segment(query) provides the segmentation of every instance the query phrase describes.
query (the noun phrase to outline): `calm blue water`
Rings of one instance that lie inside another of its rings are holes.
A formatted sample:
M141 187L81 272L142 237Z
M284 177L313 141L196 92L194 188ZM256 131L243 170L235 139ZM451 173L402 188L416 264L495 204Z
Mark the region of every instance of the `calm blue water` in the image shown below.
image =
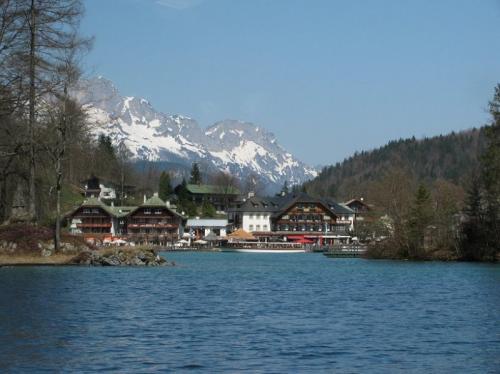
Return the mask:
M66 267L0 268L0 372L46 371L51 372L93 372L99 370L123 373L193 370L203 372L365 372L376 373L397 372L500 373L500 265L389 262L354 259L329 259L319 254L288 254L177 253L166 256L180 265L174 268L102 268Z

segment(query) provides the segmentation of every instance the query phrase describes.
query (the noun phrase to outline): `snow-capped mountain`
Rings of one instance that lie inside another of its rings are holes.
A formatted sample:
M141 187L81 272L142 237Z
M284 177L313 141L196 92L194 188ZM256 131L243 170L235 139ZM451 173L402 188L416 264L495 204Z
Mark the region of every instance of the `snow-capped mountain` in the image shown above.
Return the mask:
M124 142L137 160L166 161L189 165L196 160L208 168L228 171L243 178L251 173L257 174L265 182L280 186L286 181L290 184L300 183L317 175L317 171L298 160L280 146L274 135L263 128L251 123L232 120L221 121L204 130L191 118L179 115L169 115L156 111L146 99L132 97L122 97L110 80L100 77L81 82L74 92L74 96L86 109L93 134L97 135L102 134L110 135L115 143Z

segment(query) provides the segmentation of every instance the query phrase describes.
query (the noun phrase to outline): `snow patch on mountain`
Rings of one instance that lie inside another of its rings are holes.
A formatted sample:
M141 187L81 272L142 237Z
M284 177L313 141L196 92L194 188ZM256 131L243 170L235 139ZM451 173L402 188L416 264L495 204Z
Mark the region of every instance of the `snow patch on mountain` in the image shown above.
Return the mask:
M250 174L258 174L263 180L280 186L286 181L290 184L301 183L316 176L317 171L301 162L279 145L274 135L262 128L251 123L233 120L226 120L218 122L203 131L194 119L181 115L169 115L156 111L148 100L131 96L122 97L112 82L101 77L82 82L73 92L74 96L86 110L93 135L105 134L110 136L115 143L125 143L137 160L166 161L184 162L187 166L196 161L201 163L209 168L228 171L242 178Z

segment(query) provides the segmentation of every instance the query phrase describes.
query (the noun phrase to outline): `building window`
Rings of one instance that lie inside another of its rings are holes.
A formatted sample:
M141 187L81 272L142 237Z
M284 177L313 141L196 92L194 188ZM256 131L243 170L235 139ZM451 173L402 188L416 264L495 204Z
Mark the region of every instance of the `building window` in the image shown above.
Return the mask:
M148 214L147 215L151 214L151 209L144 209L144 214Z
M256 231L260 231L260 225L256 225Z
M95 214L99 214L99 209L92 209L92 213Z
M252 224L250 225L249 226L249 230L252 231L254 230L254 225Z
M160 209L155 209L154 214L158 215L162 214L162 210Z
M264 226L263 224L263 229L264 231L268 231L268 226L266 223Z
M83 209L83 214L90 214L91 212L91 210L89 209Z
M252 215L251 213L249 216L249 219L253 219L254 217L253 213Z

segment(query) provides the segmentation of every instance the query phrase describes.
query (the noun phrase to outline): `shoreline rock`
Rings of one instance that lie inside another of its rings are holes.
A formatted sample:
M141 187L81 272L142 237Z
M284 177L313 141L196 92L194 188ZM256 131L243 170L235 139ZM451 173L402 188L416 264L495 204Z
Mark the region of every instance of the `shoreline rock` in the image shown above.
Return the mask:
M153 267L174 265L168 262L153 249L133 249L116 247L111 249L83 251L71 260L69 264L75 265L96 266L140 266Z

